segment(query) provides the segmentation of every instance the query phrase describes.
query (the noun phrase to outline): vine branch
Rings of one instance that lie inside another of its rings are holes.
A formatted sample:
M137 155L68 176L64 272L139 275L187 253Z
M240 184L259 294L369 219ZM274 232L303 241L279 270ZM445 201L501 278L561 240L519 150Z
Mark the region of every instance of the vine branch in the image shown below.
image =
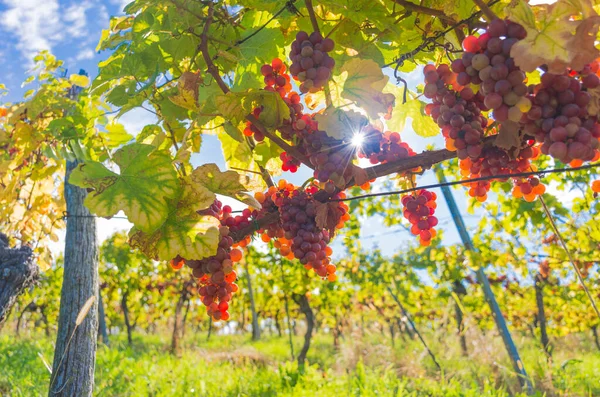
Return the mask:
M213 20L214 10L214 3L211 2L208 7L208 17L201 36L201 42L199 46L200 51L207 66L207 71L215 80L220 89L226 94L231 91L223 80L216 66L210 56L208 48L208 34L210 26ZM271 176L265 168L259 165L259 168L261 175L267 186L275 186ZM248 138L246 140L252 151L255 146L253 141ZM266 131L266 129L256 120L260 125L259 129L261 128ZM247 119L252 116L250 114ZM249 119L249 121L253 121Z
M473 0L473 1L479 8L483 13L488 21L490 22L495 19L498 19L498 16L492 11L490 7L481 0Z
M447 182L413 187L408 189L393 191L367 194L339 199L334 199L328 200L333 202L344 201L348 201L373 197L378 197L382 196L403 194L423 189L431 189L446 186L463 185L468 183L501 179L510 178L516 178L536 175L540 176L551 173L559 173L583 170L594 168L600 166L600 163L595 163L578 167L568 168L550 169L527 172L508 174L504 174L482 177Z
M443 11L431 8L410 2L406 0L394 0L394 3L400 5L409 11L412 11L417 13L424 14L436 17L448 23L454 23L455 21L451 17L446 15Z
M305 0L305 3L313 29L314 32L316 32L320 33L320 31L318 23L314 9L312 4L312 0Z
M320 202L325 202L329 201L334 202L356 200L372 197L401 194L423 189L428 189L446 186L463 185L467 183L488 180L500 179L514 177L524 177L534 175L543 175L549 173L558 173L584 170L599 167L600 163L595 163L578 167L568 168L552 169L512 174L504 174L487 177L474 178L465 180L448 182L429 185L425 185L397 191L366 194L364 195L350 197L343 199L330 199L329 195L324 191L320 191L313 197ZM386 169L386 175L393 173L406 171L415 168L414 161L420 162L422 167L426 162L430 166L454 157L457 154L446 149L442 150L425 152L407 159L403 159L396 162L384 164L395 164L395 168ZM257 221L258 226L251 225L235 232L231 233L232 238L237 242L259 229L279 220L279 212L272 212ZM375 168L380 166L370 167Z

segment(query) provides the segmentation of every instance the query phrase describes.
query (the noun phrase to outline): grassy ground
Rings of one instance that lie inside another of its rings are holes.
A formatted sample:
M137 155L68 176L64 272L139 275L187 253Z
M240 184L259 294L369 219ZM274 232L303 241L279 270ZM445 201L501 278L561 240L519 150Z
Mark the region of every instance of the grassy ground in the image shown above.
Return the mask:
M500 396L518 395L518 384L497 338L470 338L470 358L461 358L453 335L445 339L434 335L428 335L432 349L438 356L443 372L438 372L418 342L397 340L393 348L388 338L377 334L347 336L335 350L329 335L316 335L308 357L310 364L302 373L291 360L288 340L284 337L267 337L257 342L250 341L248 336L213 336L210 341L203 335L188 336L182 357L176 358L168 353L168 336L136 335L133 346L129 348L123 335L112 336L110 348L101 345L97 356L95 396L295 396ZM537 396L600 396L600 354L589 341L578 335L555 342L557 347L551 366L531 339L518 339L526 368L533 379ZM0 396L46 396L50 373L43 362L52 363L52 340L40 335L17 338L4 334L0 339ZM302 339L299 335L295 340L296 353L301 345Z

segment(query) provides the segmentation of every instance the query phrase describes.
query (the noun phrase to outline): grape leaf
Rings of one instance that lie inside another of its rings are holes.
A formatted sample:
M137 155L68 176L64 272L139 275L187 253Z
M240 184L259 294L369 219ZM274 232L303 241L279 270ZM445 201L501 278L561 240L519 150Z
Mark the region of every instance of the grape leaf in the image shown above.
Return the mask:
M183 72L179 78L177 84L178 93L168 98L169 100L177 105L190 110L195 110L198 108L199 86L203 81L199 73Z
M327 135L336 139L341 140L345 138L350 138L368 124L368 120L364 116L357 112L353 111L345 111L339 108L327 108L325 113L315 115L315 119L318 123L319 129L325 131Z
M196 212L207 208L213 203L216 198L216 194L203 184L197 182L191 176L187 176L180 180L182 186L181 191L181 195L177 204L177 209L180 215L182 214Z
M187 259L201 259L215 254L220 238L218 228L218 220L209 216L203 216L193 213L181 218L175 210L168 217L165 223L158 229L152 233L146 233L134 227L129 234L131 247L139 249L148 256L156 260L169 260L179 255Z
M587 89L587 92L591 95L591 99L587 109L589 114L593 116L597 116L600 112L600 87L597 87L593 89Z
M198 167L192 172L191 179L194 183L204 186L205 188L214 193L229 196L237 199L239 194L247 190L245 186L240 181L240 176L237 172L229 170L230 171L221 172L216 164L206 164Z
M244 138L242 133L238 127L229 122L225 122L224 124L223 122L223 128L224 130L230 137L239 142L243 142Z
M152 232L162 225L168 216L168 199L176 197L179 192L176 172L172 164L170 154L165 151L156 151L154 146L137 143L133 143L122 148L113 155L114 162L120 167L120 174L114 173L99 162L91 161L81 164L72 172L68 182L83 188L94 189L87 197L85 201L86 206L95 214L102 217L111 217L122 209L130 220L136 227L145 232Z
M494 145L500 148L504 149L508 151L514 148L520 148L522 139L518 123L508 120L506 120L500 124L499 132L494 141Z
M237 194L236 197L237 199L242 202L256 209L260 210L263 206L256 200L254 196L248 193L244 192Z
M84 88L88 86L90 82L90 80L88 76L76 74L72 74L69 78L69 81L74 85L80 87L84 87Z
M281 125L283 121L290 118L290 112L288 107L278 93L262 90L257 91L237 92L229 92L226 94L217 96L215 100L217 109L221 112L224 117L238 123L241 121L257 107L262 105L263 109L260 115L259 119L265 126L273 128Z
M600 18L594 10L589 0L561 0L551 5L544 5L536 6L537 12L523 0L521 0L513 7L509 7L507 14L509 19L522 25L527 30L527 37L514 45L511 50L511 55L514 59L516 65L526 72L531 72L540 66L546 64L550 73L564 73L566 66L576 70L581 70L585 64L589 63L598 57L600 53L595 47L596 36L600 22Z
M338 202L325 202L327 203L316 202L316 216L315 221L318 227L328 230L331 237L335 233L336 227L339 222L341 217L341 213L338 209Z
M342 73L347 73L347 75L341 96L356 103L360 107L364 109L370 117L374 119L378 118L380 113L387 113L389 105L393 104L395 99L392 94L382 92L387 83L389 78L383 74L377 63L371 60L364 60L356 58L351 60L344 64L341 69Z
M440 133L440 127L434 122L432 118L426 115L424 111L426 104L415 98L416 99L409 99L405 104L399 103L393 109L391 118L385 122L389 130L400 132L405 128L406 121L409 117L412 121L411 126L415 133L422 137L433 137Z
M360 186L364 184L370 180L370 179L366 170L360 167L353 164L349 164L350 170L350 172L354 180L354 184L358 186Z
M274 159L279 159L280 154L284 151L280 147L271 141L266 140L257 144L253 151L253 157L257 164L266 167L269 160Z
M190 177L186 177L181 180L180 197L169 201L168 215L164 223L156 230L149 233L143 231L136 227L132 228L130 232L130 242L133 247L137 247L149 257L159 260L169 260L179 255L188 259L200 259L214 254L220 239L218 229L219 221L212 216L200 215L198 211L206 208L214 202L216 195L205 186L196 182Z
M133 136L128 133L127 132L122 124L118 123L110 123L105 126L106 132L99 134L103 139L108 148L114 148L126 143L133 139Z

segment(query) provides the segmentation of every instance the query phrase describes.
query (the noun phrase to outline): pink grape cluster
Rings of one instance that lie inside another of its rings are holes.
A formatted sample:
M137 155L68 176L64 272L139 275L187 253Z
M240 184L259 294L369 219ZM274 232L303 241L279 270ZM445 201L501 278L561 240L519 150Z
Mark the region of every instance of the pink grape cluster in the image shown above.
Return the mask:
M290 73L295 79L301 82L299 89L303 93L320 91L329 79L336 62L327 54L334 49L334 42L329 38L323 38L319 32L314 32L310 34L300 30L296 36L296 40L292 43L290 57L292 63L290 66Z

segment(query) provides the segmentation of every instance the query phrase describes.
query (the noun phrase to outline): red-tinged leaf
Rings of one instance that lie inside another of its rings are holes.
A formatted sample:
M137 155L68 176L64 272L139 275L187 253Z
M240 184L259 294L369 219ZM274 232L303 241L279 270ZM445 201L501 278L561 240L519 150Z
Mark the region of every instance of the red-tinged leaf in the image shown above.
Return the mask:
M341 217L341 213L338 209L338 202L330 202L324 203L316 202L316 210L317 214L315 219L318 227L328 230L331 237L335 233L336 227L339 222Z
M599 51L595 47L596 34L600 25L600 18L594 10L589 0L561 0L551 5L530 6L524 1L518 2L516 6L508 9L507 14L509 19L522 25L527 30L527 37L515 44L512 48L511 53L516 65L526 72L531 72L543 65L547 65L550 73L563 73L567 67L577 70L581 70L585 64L590 63L600 55Z
M349 166L351 174L354 180L355 185L360 186L364 184L370 180L366 170L353 164L350 164Z

